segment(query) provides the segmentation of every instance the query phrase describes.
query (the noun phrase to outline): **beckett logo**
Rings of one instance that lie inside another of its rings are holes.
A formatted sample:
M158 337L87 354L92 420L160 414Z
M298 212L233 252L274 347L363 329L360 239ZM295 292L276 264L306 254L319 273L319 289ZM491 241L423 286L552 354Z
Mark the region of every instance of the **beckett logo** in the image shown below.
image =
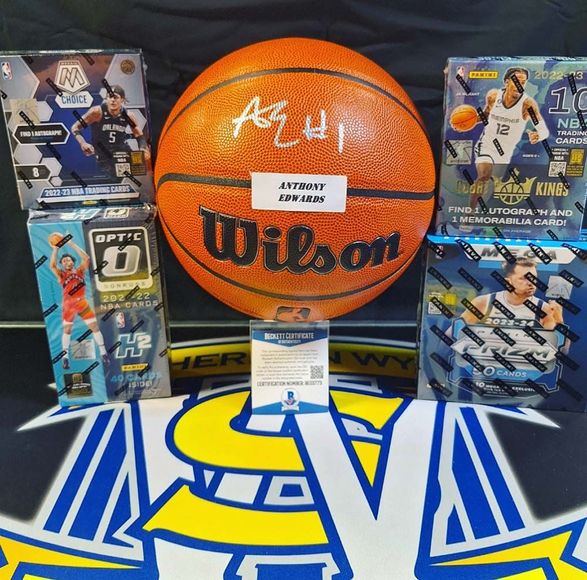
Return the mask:
M84 70L80 62L76 60L71 60L69 61L60 61L58 64L55 79L56 86L67 93L74 94L81 91L90 85L90 83Z
M295 389L287 389L283 391L281 399L282 403L282 411L299 411L299 395Z

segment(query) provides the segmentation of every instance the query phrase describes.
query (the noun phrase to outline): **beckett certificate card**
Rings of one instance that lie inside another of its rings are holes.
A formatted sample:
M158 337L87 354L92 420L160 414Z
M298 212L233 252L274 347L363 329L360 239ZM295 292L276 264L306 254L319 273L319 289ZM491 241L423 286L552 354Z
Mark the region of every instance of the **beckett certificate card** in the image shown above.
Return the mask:
M322 412L328 411L328 322L322 322L294 325L275 322L251 321L251 363L252 409L254 413L267 414Z

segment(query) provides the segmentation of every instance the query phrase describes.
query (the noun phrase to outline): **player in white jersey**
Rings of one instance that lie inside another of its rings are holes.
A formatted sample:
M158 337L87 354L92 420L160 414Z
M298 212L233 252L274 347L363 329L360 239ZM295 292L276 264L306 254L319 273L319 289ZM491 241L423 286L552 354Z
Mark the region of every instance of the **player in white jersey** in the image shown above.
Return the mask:
M530 144L536 144L548 138L549 131L541 115L536 101L523 91L528 80L529 73L527 69L520 67L509 67L503 76L504 84L503 89L490 89L486 95L485 106L483 110L487 123L474 148L477 177L473 191L485 191L484 198L489 198L492 192L490 187L496 164L501 167L501 178L512 158L516 146L523 137L525 128ZM478 199L478 192L471 196L470 207L475 209ZM528 122L532 124L533 129L526 129Z
M487 93L484 113L488 122L475 148L475 159L479 180L487 180L491 177L494 164L509 164L516 146L522 137L528 121L533 122L534 130L527 130L529 141L534 144L547 138L549 133L545 123L541 116L536 101L525 93L524 89L528 79L528 71L520 67L510 67L504 75L504 87L500 89L492 89Z
M534 297L536 286L531 281L531 277L538 278L536 263L533 259L521 257L512 263L506 262L502 266L504 278L510 283L511 289L478 296L471 301L478 311L482 314L482 319L466 308L462 315L462 319L468 324L485 324L497 326L512 326L519 327L526 326L542 328L546 330L553 330L559 324L563 324L563 314L561 305L553 300L545 301ZM507 311L511 313L513 317Z

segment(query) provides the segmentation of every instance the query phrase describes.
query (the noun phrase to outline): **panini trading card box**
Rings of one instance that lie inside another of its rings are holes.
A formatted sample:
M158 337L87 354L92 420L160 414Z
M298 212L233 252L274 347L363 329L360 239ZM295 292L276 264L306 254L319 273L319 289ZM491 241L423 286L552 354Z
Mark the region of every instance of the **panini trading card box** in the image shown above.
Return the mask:
M587 242L501 240L488 238L456 238L429 235L428 240L427 263L421 316L418 388L418 397L425 399L524 406L546 409L587 411L587 337L584 319L587 303Z
M444 235L466 235L534 239L545 238L567 240L579 239L587 183L585 172L587 141L587 59L530 57L510 58L449 58L446 70L442 156L436 233Z
M0 93L21 203L24 209L95 204L153 202L154 194L150 149L150 120L143 59L139 51L112 51L46 52L18 54L0 54Z
M31 210L28 225L43 312L60 404L64 406L167 396L171 395L168 356L168 338L163 285L154 219L155 207L145 204L141 206L124 206L97 208L74 208L67 211L52 211Z

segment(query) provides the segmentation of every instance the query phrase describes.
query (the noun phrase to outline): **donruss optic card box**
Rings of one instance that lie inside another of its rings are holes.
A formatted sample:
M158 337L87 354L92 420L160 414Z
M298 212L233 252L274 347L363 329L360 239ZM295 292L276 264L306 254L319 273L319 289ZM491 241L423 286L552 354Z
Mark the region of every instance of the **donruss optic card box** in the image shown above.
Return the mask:
M512 238L573 240L579 238L586 190L587 112L587 60L576 58L547 58L541 57L509 58L485 57L481 58L450 58L446 69L443 138L439 204L436 222L436 233L444 235L471 235Z
M423 399L525 406L537 408L582 411L587 410L587 338L584 318L587 307L587 242L501 240L486 238L456 238L429 235L419 343L418 396Z
M43 312L60 404L64 406L167 396L171 395L168 356L168 333L153 207L147 204L140 206L122 206L102 208L75 208L68 211L49 211L31 210L28 225Z
M0 54L0 93L22 208L27 209L102 203L153 202L154 192L150 148L150 120L143 59L140 51L112 51L46 52L18 54Z

